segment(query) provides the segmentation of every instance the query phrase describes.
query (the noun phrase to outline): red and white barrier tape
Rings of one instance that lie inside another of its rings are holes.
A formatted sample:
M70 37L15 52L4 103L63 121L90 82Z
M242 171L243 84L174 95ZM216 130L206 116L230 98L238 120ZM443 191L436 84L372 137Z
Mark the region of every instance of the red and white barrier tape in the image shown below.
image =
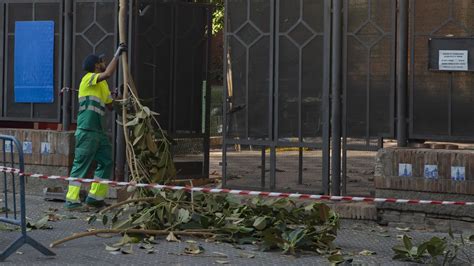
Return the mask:
M419 200L407 199L385 198L358 197L346 196L339 196L317 195L293 193L272 192L254 191L227 189L207 188L183 186L177 186L153 184L146 184L142 183L136 184L132 184L128 182L121 182L105 180L86 179L62 176L50 176L39 174L35 174L21 173L19 169L4 167L0 167L0 172L18 174L29 177L35 177L41 179L73 181L84 183L96 183L107 184L113 186L132 186L144 188L155 189L181 190L208 193L218 193L253 196L282 198L305 199L354 202L370 202L387 203L410 204L452 205L465 206L474 206L474 202L454 201Z

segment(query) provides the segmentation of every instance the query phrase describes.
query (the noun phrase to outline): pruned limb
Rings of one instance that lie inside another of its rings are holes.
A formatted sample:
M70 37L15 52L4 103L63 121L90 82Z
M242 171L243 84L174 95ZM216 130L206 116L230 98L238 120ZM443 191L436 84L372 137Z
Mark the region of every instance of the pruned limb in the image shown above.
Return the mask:
M171 233L182 236L189 236L208 237L212 237L216 236L216 234L207 230L199 231L177 231L157 230L135 229L129 229L125 230L117 229L99 229L88 232L76 233L69 237L63 238L65 239L58 240L50 244L50 247L53 248L57 246L66 242L85 237L90 236L94 236L102 234L122 234L129 233L133 234L156 235L167 235Z

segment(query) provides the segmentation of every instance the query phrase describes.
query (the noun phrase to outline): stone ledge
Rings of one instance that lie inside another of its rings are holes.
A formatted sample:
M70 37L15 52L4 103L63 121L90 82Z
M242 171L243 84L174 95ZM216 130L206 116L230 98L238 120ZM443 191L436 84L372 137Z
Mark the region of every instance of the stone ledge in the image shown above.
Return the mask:
M66 131L68 132L61 131L45 130L23 129L8 129L2 128L0 130L0 134L8 135L16 137L21 143L28 141L32 143L32 153L28 154L24 153L25 165L34 165L67 167L72 164L74 153L74 131ZM50 144L50 151L47 153L41 153L41 142L46 142ZM14 151L15 157L18 157Z
M431 230L441 232L448 232L450 229L455 232L472 234L474 231L474 218L466 217L457 217L456 219L452 219L452 217L440 215L430 215L420 212L399 211L387 210L378 210L378 215L380 218L379 223L383 225L402 227L407 227L418 230Z
M393 176L383 177L379 176L374 178L376 189L386 189L407 191L430 192L442 193L474 195L474 181L454 181L450 179L428 180L424 178L407 177L403 177Z
M326 203L337 213L338 213L341 218L346 219L362 220L366 220L377 221L377 210L374 204L370 203L356 202L351 202L347 203Z
M414 212L422 212L427 214L440 215L451 217L455 219L462 217L474 218L474 206L446 205L406 204L386 203L377 203L376 205L377 209ZM411 191L405 191L401 192L400 190L376 189L376 197L391 198L417 199L426 200L441 200L458 201L467 201L474 202L474 195L458 194L450 194L434 193Z

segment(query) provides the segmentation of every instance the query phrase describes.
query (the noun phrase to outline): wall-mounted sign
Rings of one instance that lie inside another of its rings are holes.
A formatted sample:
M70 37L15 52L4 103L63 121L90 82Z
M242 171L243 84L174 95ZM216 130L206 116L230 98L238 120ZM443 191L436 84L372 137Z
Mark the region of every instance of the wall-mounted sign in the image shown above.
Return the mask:
M424 168L424 177L428 179L438 179L438 166L436 165L425 165Z
M4 150L7 154L8 153L12 152L13 145L11 141L6 140L4 143Z
M465 38L443 37L438 37L434 38L430 38L428 43L429 55L428 69L431 71L456 72L474 72L474 38L470 37Z
M15 26L14 65L14 94L16 103L54 103L54 51L54 21L16 21Z
M455 181L465 181L465 167L452 166L451 169L451 179Z
M411 177L412 175L412 164L400 163L399 166L399 176L402 177Z
M446 71L467 71L468 69L468 51L466 50L439 50L439 70Z
M26 154L32 154L32 142L26 141L24 142L23 143L23 153Z
M46 142L41 142L41 154L45 155L50 154L51 150L51 146L50 143Z

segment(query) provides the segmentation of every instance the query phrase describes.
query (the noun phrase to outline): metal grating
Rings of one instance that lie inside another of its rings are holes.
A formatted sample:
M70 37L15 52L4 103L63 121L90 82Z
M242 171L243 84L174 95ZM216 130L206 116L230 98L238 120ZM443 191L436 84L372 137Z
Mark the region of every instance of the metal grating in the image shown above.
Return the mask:
M310 1L278 0L277 15L278 21L277 25L276 64L276 94L278 98L275 108L277 117L277 139L290 138L297 138L299 142L321 142L323 127L323 96L325 72L324 67L330 67L324 64L324 47L325 33L324 20L325 14L324 1Z
M409 138L414 139L447 140L461 141L466 140L474 140L472 133L474 129L474 117L470 114L474 112L473 98L474 76L470 73L433 72L428 70L428 48L429 38L436 37L474 37L474 22L471 17L474 12L474 2L467 0L411 0L410 33L409 93L410 103Z
M206 132L203 122L205 119L202 114L208 113L210 107L206 100L207 94L209 87L204 82L208 79L207 76L209 65L209 43L211 36L211 22L212 10L211 6L180 3L176 5L174 25L175 23L174 60L174 80L173 100L172 104L173 108L173 132L177 134L194 134L201 135Z
M272 62L273 44L272 22L273 18L274 2L270 0L260 1L237 0L235 1L227 1L227 17L228 23L225 35L227 46L226 52L228 75L228 81L226 94L229 104L227 112L228 120L227 137L236 137L246 139L269 139L272 135L272 117L273 85L272 78L273 66Z
M2 72L0 79L3 88L1 99L2 106L0 120L42 122L59 122L60 116L60 100L59 93L62 82L62 49L63 27L63 18L62 14L63 6L63 1L59 0L4 0L0 2L1 7L2 19L0 31L2 31L0 50L3 54L3 68L1 67ZM15 103L13 86L14 78L13 74L14 56L15 21L21 21L23 20L29 21L44 20L51 20L55 22L54 39L55 44L54 51L54 102L50 104L22 103Z
M319 182L323 180L321 190L327 189L328 158L329 114L329 53L324 53L329 49L330 33L330 1L285 0L252 1L248 0L230 0L226 2L225 59L225 74L228 80L225 87L223 168L224 186L237 184L232 178L237 170L233 165L237 158L235 154L226 154L231 145L250 147L249 150L261 149L261 164L258 176L250 176L259 189L288 189L287 185L292 184L302 190L305 185L302 178L305 174L305 182ZM295 157L297 168L282 172L295 172L291 177L277 174L285 164L285 160L277 160L276 148L296 147L299 152ZM302 148L319 149L323 148L321 169L322 179L318 171L304 174L307 153ZM265 174L267 151L269 149L269 175ZM246 174L255 175L252 171Z
M363 138L369 141L371 137L379 137L394 138L395 71L396 27L396 0L371 0L363 1L349 0L344 2L344 22L345 28L343 44L343 100L344 104L343 117L344 133L345 137Z
M210 33L207 29L211 26L210 18L213 10L209 5L204 5L184 3L168 3L160 1L148 1L138 1L135 10L135 34L134 44L135 50L134 73L141 98L152 106L153 110L160 113L160 122L164 128L174 135L189 136L202 136L206 133L203 124L205 120L203 116L209 108L206 97L208 86L203 87L207 79Z
M172 70L171 66L173 57L173 10L172 6L164 4L159 1L154 2L150 0L146 1L138 1L135 10L134 21L135 19L134 58L133 66L137 66L132 69L141 98L152 107L154 111L160 113L160 124L166 129L170 129L171 114L170 110L171 106L171 100Z

